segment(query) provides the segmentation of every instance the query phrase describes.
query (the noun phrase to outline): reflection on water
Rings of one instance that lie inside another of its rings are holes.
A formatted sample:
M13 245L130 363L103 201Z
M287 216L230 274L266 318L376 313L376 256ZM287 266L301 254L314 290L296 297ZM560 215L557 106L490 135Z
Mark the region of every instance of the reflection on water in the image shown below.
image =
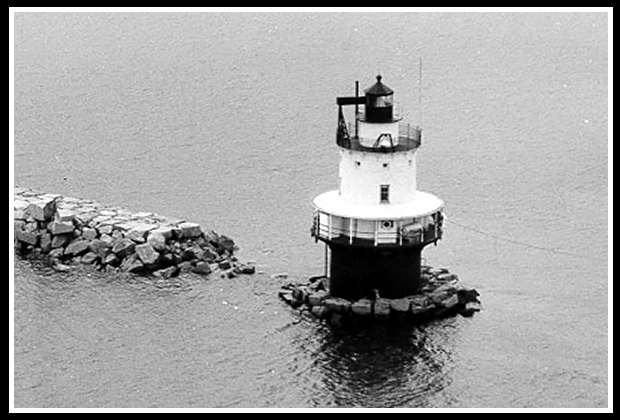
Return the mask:
M341 328L324 325L317 329L318 343L316 347L303 344L299 351L310 352L309 357L313 358L313 370L320 379L321 385L316 385L317 391L311 398L314 406L357 407L419 407L432 405L433 396L443 390L450 380L443 370L444 362L448 355L427 339L427 333L422 329L404 325L369 325Z

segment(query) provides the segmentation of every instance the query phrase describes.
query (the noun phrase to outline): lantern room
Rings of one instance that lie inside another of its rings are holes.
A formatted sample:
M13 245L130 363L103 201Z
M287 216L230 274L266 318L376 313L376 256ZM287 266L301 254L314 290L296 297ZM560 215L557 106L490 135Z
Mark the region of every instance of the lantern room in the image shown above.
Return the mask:
M365 103L365 115L364 120L368 122L382 123L383 122L393 122L394 91L383 83L381 74L376 76L376 83L364 91L366 100Z

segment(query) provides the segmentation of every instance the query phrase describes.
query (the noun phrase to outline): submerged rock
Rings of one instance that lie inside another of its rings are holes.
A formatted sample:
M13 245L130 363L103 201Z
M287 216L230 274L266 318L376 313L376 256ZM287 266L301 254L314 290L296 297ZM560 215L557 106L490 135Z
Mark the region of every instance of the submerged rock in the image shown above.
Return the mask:
M228 269L232 268L232 265L230 261L226 260L219 262L218 265L219 268L224 270L228 270Z
M480 311L481 307L480 303L476 302L470 302L466 303L463 309L459 312L462 316L469 317L473 316L474 313Z
M242 274L254 274L256 270L255 266L250 264L242 264L238 269L241 275Z
M233 253L235 249L235 245L234 241L230 238L224 235L219 235L218 243L224 250L232 254Z
M52 267L55 271L60 272L69 272L71 269L71 267L67 265L60 263L56 262Z
M172 278L178 276L180 272L180 268L176 266L171 266L166 268L158 270L153 273L155 276L160 277L164 279L167 279Z
M459 299L464 302L479 302L478 297L480 296L479 292L475 289L469 289L465 288L458 291Z
M211 273L213 271L212 270L210 266L207 262L202 261L195 264L197 265L190 270L194 273L195 273L203 275L207 275Z

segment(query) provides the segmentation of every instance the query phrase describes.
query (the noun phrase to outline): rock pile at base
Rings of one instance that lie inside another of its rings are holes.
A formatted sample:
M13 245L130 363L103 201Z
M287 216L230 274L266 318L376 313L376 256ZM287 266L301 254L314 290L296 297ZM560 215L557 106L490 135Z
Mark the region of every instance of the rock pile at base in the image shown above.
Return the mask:
M236 248L234 241L228 237L212 231L205 232L199 224L167 218L151 213L133 213L121 208L100 205L90 200L85 200L53 194L40 194L17 186L14 190L14 219L15 247L21 253L37 252L48 256L58 271L67 271L71 268L67 264L89 264L103 270L118 270L133 273L152 274L166 278L173 277L184 271L207 275L216 270L230 277L240 274L254 274L254 265L240 264L234 255Z
M279 293L280 298L292 307L305 311L309 311L314 317L326 320L335 325L360 321L392 321L412 323L421 323L436 319L459 315L469 317L481 309L480 302L478 298L479 294L475 289L466 287L461 283L456 275L451 273L446 268L434 268L423 265L421 274L423 285L417 294L397 299L388 299L375 296L353 301L338 297L330 296L329 291L329 279L323 276L313 277L305 284L290 283L282 287Z

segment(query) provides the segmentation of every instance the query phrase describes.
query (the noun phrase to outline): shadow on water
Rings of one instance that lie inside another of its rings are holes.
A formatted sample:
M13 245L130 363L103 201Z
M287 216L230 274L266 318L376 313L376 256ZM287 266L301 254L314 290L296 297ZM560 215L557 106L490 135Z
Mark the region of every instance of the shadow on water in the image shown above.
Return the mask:
M313 402L319 406L331 405L342 407L420 407L433 406L433 396L445 388L449 381L444 369L444 364L449 357L448 353L431 342L425 329L404 325L376 324L335 329L337 328L324 327L322 341L316 359L326 394Z

